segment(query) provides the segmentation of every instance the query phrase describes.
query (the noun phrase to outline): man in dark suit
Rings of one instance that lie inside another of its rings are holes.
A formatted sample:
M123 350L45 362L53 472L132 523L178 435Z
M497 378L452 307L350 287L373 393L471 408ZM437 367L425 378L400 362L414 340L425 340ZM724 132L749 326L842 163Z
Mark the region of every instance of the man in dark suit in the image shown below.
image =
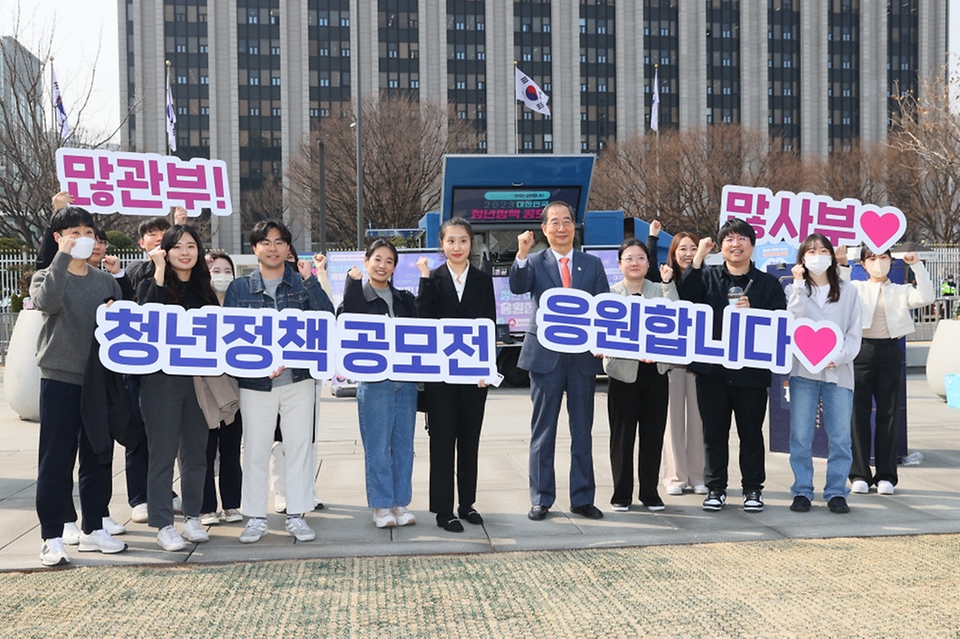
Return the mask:
M510 289L515 294L532 293L535 314L528 326L519 360L519 367L530 372L533 408L529 465L532 508L528 515L531 520L543 520L556 498L554 459L558 417L564 392L567 396L567 407L572 441L571 446L570 493L571 511L592 519L602 518L602 512L594 506L595 487L592 454L592 431L596 375L602 373L602 360L589 353L563 354L545 348L538 340L535 316L541 295L548 289L559 287L576 288L594 295L609 292L609 286L602 263L598 258L574 249L575 219L572 207L562 202L552 202L544 208L541 217L541 227L550 247L527 257L534 243L534 232L528 231L518 236L518 252L510 273Z

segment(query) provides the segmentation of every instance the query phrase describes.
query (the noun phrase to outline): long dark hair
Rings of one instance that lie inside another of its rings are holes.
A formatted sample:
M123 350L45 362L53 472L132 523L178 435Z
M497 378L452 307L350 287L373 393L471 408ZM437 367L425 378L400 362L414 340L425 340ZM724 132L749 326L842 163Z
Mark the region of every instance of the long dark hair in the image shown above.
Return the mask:
M168 253L180 240L184 234L188 234L196 242L198 251L197 261L191 271L189 281L194 287L205 304L220 305L211 285L211 280L209 268L206 262L203 245L198 233L194 227L187 225L174 225L164 233L159 247ZM169 303L178 303L181 298L185 283L181 282L174 269L170 264L168 255L164 268L164 285Z
M829 239L825 236L819 233L815 233L810 235L803 241L798 249L797 256L797 264L803 265L806 252L818 244L823 247L828 249L831 257L831 264L826 273L829 286L828 300L832 303L838 302L840 297L840 279L838 269L838 264L833 247ZM809 273L804 266L804 277L808 295L812 293L812 281Z
M690 239L696 247L699 243L699 238L691 232L682 231L675 234L668 249L667 265L671 267L675 272L675 276L679 277L683 273L683 268L676 259L676 253L683 239Z

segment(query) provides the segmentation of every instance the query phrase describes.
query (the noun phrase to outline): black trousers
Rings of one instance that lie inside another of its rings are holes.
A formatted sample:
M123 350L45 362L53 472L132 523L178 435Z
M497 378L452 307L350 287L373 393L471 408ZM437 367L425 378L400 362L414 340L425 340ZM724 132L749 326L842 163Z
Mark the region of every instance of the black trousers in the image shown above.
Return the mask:
M440 383L425 383L425 389L427 406L430 443L430 461L429 500L431 512L439 514L454 513L454 466L456 460L456 484L460 507L466 510L472 507L476 499L478 454L479 442L484 413L487 389L476 386Z
M902 403L901 388L903 363L899 339L863 339L860 351L854 362L855 387L853 400L852 437L853 460L849 476L851 480L862 479L874 484L883 479L897 485L898 412ZM871 438L871 416L874 400L876 404L875 433ZM873 445L876 473L870 473L871 439Z
M240 457L242 434L242 420L240 411L238 410L232 423L226 426L222 420L218 428L209 430L206 453L207 463L201 513L212 513L217 511L217 487L214 475L215 463L218 451L220 455L219 472L219 492L222 509L239 509L241 500L242 471Z
M639 436L637 459L637 474L639 486L639 499L644 502L659 495L657 490L669 398L669 378L665 375L640 375L635 382L627 383L609 377L607 406L610 431L609 450L614 487L611 504L628 504L632 503L634 445Z
M42 539L61 538L65 516L65 503L72 491L72 476L75 459L79 451L79 492L82 516L81 528L87 535L102 527L102 518L109 502L111 469L110 465L101 465L84 430L80 413L81 386L49 379L40 379L40 426L38 476L36 491L36 508L40 522Z
M705 456L704 478L706 486L711 490L725 491L728 485L729 437L732 416L736 417L737 430L740 442L739 462L743 492L762 490L765 479L765 447L762 430L768 398L768 388L743 387L728 385L725 380L699 373L696 378L698 403L703 425Z

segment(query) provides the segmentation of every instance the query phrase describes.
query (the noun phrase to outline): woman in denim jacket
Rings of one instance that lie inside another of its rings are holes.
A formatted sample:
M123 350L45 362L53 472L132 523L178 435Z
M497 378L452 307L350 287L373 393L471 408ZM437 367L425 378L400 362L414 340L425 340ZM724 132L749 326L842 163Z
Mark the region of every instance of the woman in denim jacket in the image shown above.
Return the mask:
M359 382L357 392L359 424L365 455L365 471L368 506L374 509L373 518L377 527L382 528L415 524L415 516L406 509L412 497L413 444L416 414L417 388L415 383L385 380L378 382ZM385 315L392 317L417 317L414 296L410 292L394 288L390 281L398 260L397 248L385 240L375 240L365 253L364 263L369 279L363 284L361 271L355 266L347 273L342 303L337 313L355 313Z

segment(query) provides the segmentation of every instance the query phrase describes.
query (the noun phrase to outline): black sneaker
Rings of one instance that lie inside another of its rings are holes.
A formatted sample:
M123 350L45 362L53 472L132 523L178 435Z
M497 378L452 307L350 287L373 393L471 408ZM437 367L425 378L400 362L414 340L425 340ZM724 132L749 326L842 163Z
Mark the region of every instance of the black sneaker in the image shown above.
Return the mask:
M851 512L844 497L840 496L835 496L828 501L828 508L832 513L841 514L845 514Z
M710 490L702 505L703 510L708 511L720 511L726 502L726 495L724 491L720 490Z
M811 503L809 499L803 495L799 495L794 497L793 501L789 509L794 512L809 512L811 508Z
M746 512L762 512L764 505L760 490L750 490L743 494L743 507Z

